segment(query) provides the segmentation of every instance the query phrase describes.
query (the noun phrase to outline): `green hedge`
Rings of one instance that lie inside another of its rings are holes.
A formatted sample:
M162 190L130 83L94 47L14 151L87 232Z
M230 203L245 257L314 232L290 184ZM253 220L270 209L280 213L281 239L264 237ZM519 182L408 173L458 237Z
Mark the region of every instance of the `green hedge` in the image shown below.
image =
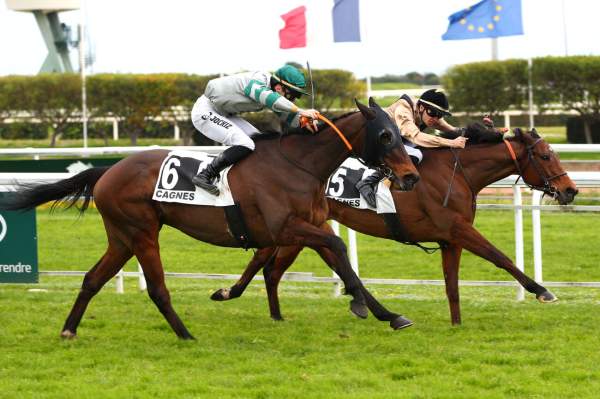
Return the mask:
M511 108L521 109L527 101L527 62L523 60L510 60L506 61L494 61L465 64L451 67L442 78L443 85L448 94L449 100L453 110L471 113L496 113Z
M582 134L583 138L576 138L577 142L592 142L592 138L600 134L594 129L599 129L600 115L600 56L572 56L570 57L543 57L533 59L531 71L534 103L543 112L557 106L565 110L579 112L581 128L572 128L572 137ZM529 72L526 60L507 60L464 64L450 68L442 78L443 84L448 94L452 109L456 111L464 111L471 114L480 113L495 113L509 109L526 109L528 101L528 78Z
M198 137L188 118L191 107L204 90L208 81L217 75L204 76L183 74L97 74L87 78L88 108L90 118L99 117L114 117L118 119L120 131L127 132L134 146L138 137L172 137L173 125L178 122L185 144L192 142L213 143ZM22 129L22 137L32 137L33 131L38 135L39 127L45 127L41 131L50 136L52 146L58 136L71 138L77 136L77 127L71 120L80 116L81 104L81 82L78 74L44 74L35 76L12 76L0 77L0 123L7 118L17 118L29 114L39 122L35 129ZM365 86L348 71L338 70L313 70L316 94L315 103L325 113L331 108L354 106L353 98L364 96ZM246 115L259 129L277 129L277 121L271 112ZM106 125L90 123L90 137L107 137ZM24 125L16 124L12 127L0 129L0 137L19 138L16 132ZM310 98L302 98L298 104L303 107L311 106ZM164 120L160 122L151 121L159 116Z

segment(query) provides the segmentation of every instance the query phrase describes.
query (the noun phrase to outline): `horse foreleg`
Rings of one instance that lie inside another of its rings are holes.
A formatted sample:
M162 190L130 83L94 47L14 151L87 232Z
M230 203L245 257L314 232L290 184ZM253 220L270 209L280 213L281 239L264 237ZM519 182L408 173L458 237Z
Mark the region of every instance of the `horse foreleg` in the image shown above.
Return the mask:
M352 306L352 310L357 316L365 318L367 314L365 298L360 289L361 283L358 277L352 269L347 255L346 246L343 240L330 231L313 225L298 217L293 217L286 224L278 237L277 244L284 246L296 245L303 246L307 246L319 252L324 251L327 255L322 257L330 268L341 278L344 283L347 293L353 296Z
M259 270L268 262L272 261L277 247L269 247L267 248L259 249L255 254L237 282L229 288L221 288L213 293L210 298L216 301L224 301L240 297Z
M341 278L344 283L346 292L354 298L351 302L351 311L356 315L362 318L367 317L367 308L380 320L390 321L390 326L395 329L411 326L412 322L399 315L390 312L375 299L363 285L351 266L347 254L346 246L341 238L335 235L328 224L324 224L319 228L297 218L286 226L287 232L296 236L303 235L304 239L298 243L316 250L329 267Z
M461 323L460 307L459 290L458 279L460 259L462 253L462 249L460 246L452 244L442 245L442 263L445 281L446 293L448 299L452 324L457 325Z
M283 320L280 310L280 306L278 296L278 286L281 279L286 270L290 267L302 249L302 247L296 246L290 247L278 247L274 256L267 264L263 270L268 299L270 313L272 320Z
M62 338L75 338L77 328L86 309L90 301L99 291L122 267L133 255L130 249L121 243L115 240L109 240L109 245L105 253L92 269L86 273L81 289L75 302L66 320L61 333Z
M473 253L493 263L496 267L504 269L509 273L529 292L535 294L539 301L544 303L557 301L557 298L552 293L519 270L510 259L494 246L477 231L470 223L464 221L455 224L452 229L453 243L459 245Z
M179 338L186 339L194 339L185 326L173 308L171 302L170 295L164 280L164 272L159 253L158 234L158 229L155 231L144 231L140 232L133 237L134 247L133 251L139 262L142 267L148 288L148 294Z

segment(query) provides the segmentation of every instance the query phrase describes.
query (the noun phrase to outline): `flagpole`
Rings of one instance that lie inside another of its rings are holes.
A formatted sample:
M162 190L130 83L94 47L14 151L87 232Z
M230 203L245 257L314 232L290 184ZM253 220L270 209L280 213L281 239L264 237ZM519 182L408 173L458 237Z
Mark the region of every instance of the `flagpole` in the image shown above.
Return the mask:
M498 38L494 37L495 38L491 38L491 45L492 61L497 61L498 59Z
M528 58L528 95L529 117L529 124L530 130L534 128L533 102L533 98L532 75L532 58Z
M81 14L81 22L79 28L79 59L81 79L81 92L82 112L83 134L83 147L87 149L88 143L88 120L86 78L85 41L85 1L82 1L80 10Z
M366 3L363 1L359 2L359 12L360 24L362 32L362 36L361 40L363 44L367 58L370 58L368 52L368 46L366 30L366 17L367 13L365 10L368 8L364 6L362 8L360 5ZM367 88L366 89L367 99L371 97L372 91L371 77L369 72L367 72L366 77L366 84Z
M565 0L562 0L562 14L563 26L564 44L565 52L565 56L568 56L567 34L566 16L565 13Z

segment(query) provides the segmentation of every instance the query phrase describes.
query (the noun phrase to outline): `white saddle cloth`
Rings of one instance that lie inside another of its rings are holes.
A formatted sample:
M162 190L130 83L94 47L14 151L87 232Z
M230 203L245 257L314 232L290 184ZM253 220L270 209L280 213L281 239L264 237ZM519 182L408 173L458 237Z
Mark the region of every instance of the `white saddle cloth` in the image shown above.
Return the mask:
M177 169L180 168L185 170L188 176L193 176L203 169L214 159L214 155L210 155L203 152L175 150L170 152L162 163L154 191L152 199L161 202L171 202L194 205L204 205L222 207L235 204L228 184L227 175L231 167L227 168L221 172L219 180L215 183L220 192L219 196L215 196L195 186L186 176L182 176Z
M376 191L377 201L377 209L370 207L366 201L355 187L356 183L375 172L369 169L354 158L348 158L333 174L327 182L326 195L328 197L344 203L358 209L367 209L375 211L379 214L384 213L396 213L396 208L389 187L385 184L387 180L385 179L378 184Z

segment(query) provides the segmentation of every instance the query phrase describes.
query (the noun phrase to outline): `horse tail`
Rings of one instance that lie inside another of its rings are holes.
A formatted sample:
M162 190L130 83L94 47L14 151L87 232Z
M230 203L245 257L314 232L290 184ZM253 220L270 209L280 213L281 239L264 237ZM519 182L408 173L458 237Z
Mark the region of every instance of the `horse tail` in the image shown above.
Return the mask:
M15 195L7 197L0 201L0 210L29 210L47 202L54 201L51 207L52 210L61 203L67 204L67 209L72 207L80 197L84 198L83 204L79 209L80 215L88 208L93 192L94 186L100 178L110 167L94 167L86 170L72 177L52 183L23 183L17 184L18 188Z

